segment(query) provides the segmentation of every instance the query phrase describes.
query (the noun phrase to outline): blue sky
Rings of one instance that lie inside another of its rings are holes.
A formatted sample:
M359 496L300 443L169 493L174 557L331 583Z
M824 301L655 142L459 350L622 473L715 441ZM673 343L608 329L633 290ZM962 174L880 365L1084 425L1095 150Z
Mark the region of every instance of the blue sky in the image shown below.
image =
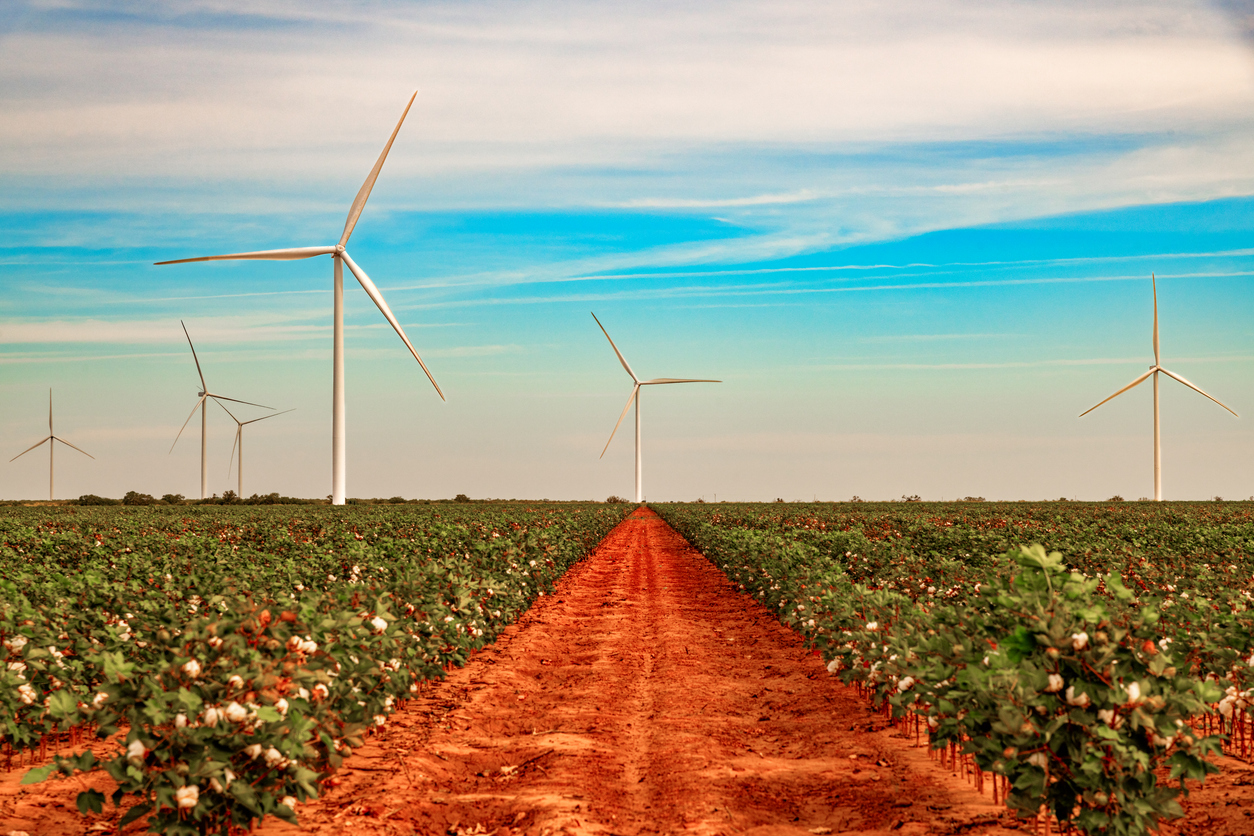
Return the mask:
M57 494L198 493L198 430L168 450L199 388L178 320L186 320L213 390L295 411L248 428L244 491L325 496L330 482L330 260L152 266L158 259L335 242L349 204L413 89L420 91L350 244L450 398L443 403L352 277L347 295L349 496L597 498L632 492L630 432L597 459L631 387L588 311L595 311L641 376L718 377L722 385L661 387L644 393L645 495L654 499L956 498L1134 498L1152 493L1150 388L1146 384L1080 420L1078 414L1134 378L1152 362L1150 272L1158 274L1164 364L1230 405L1239 419L1171 381L1163 382L1164 488L1167 499L1252 496L1254 328L1254 9L1241 2L688 3L435 2L15 2L0 36L0 435L15 454L42 437L48 387L56 389L57 432L97 457L58 451ZM0 499L46 496L47 457L37 452L0 467ZM233 424L223 413L210 417L210 491L225 491Z

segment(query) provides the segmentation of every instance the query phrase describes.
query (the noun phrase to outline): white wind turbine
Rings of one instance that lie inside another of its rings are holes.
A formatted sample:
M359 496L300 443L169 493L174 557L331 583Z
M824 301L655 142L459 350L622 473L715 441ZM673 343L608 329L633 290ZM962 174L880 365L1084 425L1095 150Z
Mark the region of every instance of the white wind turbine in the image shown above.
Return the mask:
M1174 379L1209 399L1236 416L1235 412L1217 399L1182 377L1162 367L1160 363L1158 316L1156 293L1156 279L1152 273L1152 286L1154 302L1154 313L1152 339L1155 362L1148 370L1133 381L1080 415L1082 417L1110 400L1142 383L1149 377L1153 376L1153 428L1155 501L1162 501L1160 418L1159 383L1158 376L1160 372Z
M218 403L237 424L237 430L231 453L230 459L234 465L236 446L238 445L239 452L238 461L238 485L237 496L243 499L242 474L242 431L244 426L293 411L295 409L290 409L242 422L220 402ZM231 467L229 464L228 471L228 479Z
M720 380L700 379L680 379L662 378L643 381L636 376L606 330L593 313L593 317L607 338L624 368L631 377L634 385L630 396L601 455L603 457L618 428L634 401L636 405L635 420L635 503L643 502L642 479L641 422L639 392L641 386L650 385L705 382L720 383Z
M193 356L201 383L201 389L198 395L198 400L175 439L170 449L171 454L182 433L198 408L201 410L202 423L201 432L201 499L207 498L207 404L209 398L219 402L228 401L270 409L270 407L223 396L209 392L193 345L184 323L180 321L192 351Z
M49 501L53 500L54 479L53 474L53 455L56 442L60 442L85 455L94 460L94 457L67 441L56 436L53 431L52 391L50 387L49 396L49 436L28 448L9 461L11 462L40 446L45 443L49 443Z
M158 265L221 260L299 260L324 255L332 255L334 287L333 316L333 410L332 433L332 505L344 504L346 492L346 414L344 376L343 297L343 266L347 266L411 352L443 400L444 396L440 388L412 345L378 289L368 276L351 258L345 248L400 128L416 96L416 91L411 97L383 150L351 205L343 232L337 244L331 245L239 253L157 262Z

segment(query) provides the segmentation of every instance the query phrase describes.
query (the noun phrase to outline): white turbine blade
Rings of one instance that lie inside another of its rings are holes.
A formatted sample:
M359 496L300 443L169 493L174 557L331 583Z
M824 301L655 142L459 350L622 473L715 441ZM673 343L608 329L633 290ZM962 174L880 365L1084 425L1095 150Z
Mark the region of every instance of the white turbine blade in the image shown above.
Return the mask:
M700 382L721 383L721 380L703 379L679 379L661 378L641 382L641 385L668 384L679 383L693 383Z
M609 341L618 358L625 369L636 384L640 383L639 379L629 365L608 334L608 333L593 312L592 314L595 320Z
M637 395L639 388L639 384L636 384L633 388L631 395L612 432L599 458L603 457L617 430L621 424L623 419L632 405Z
M211 393L206 393L207 396L219 401L223 400L268 409L272 409L274 408L269 406L227 397L218 395Z
M58 437L50 436L53 440L62 443L83 454L94 460L94 457L67 441Z
M241 424L238 418L231 413L229 409L227 409L223 403L215 397L215 401L237 424L237 425Z
M208 395L203 393L196 403L184 424L181 428L175 440L170 449L171 454L180 437L182 432L195 414L196 410L200 408L202 403Z
M343 233L339 243L340 247L346 245L362 212L392 145L417 95L416 90L411 97L377 161L356 196L349 211Z
M52 390L50 387L49 398L49 425L50 437L54 435L53 426L53 415L52 394Z
M1160 369L1163 373L1183 384L1211 400L1225 409L1238 418L1237 413L1217 399L1207 393L1182 377L1165 369Z
M165 265L222 260L296 260L309 258L321 255L333 254L337 249L333 246L320 246L318 247L290 248L208 256L156 262L157 266Z
M1092 411L1121 394L1133 388L1143 382L1159 369L1155 366L1132 382L1084 412L1078 417L1082 417Z
M242 424L237 423L237 432L234 437L232 449L230 455L227 477L229 478L234 463L236 446L240 442L242 433Z
M420 365L442 400L446 399L431 373L412 345L378 289L363 270L349 256L346 251L339 255L364 289L409 349L414 357Z
M1160 364L1159 339L1158 310L1156 294L1156 278L1152 272L1152 282L1154 306L1153 333L1153 347L1156 366Z
M207 392L207 385L204 380L203 373L199 364L195 350L185 325L181 319L180 323L184 331L192 351L194 359L202 385L202 393Z
M54 436L49 436L28 448L9 460L12 462L26 453L40 446L44 443L52 440Z
M277 412L258 418L247 421L241 422L241 426L253 423L280 415L295 411L295 408Z

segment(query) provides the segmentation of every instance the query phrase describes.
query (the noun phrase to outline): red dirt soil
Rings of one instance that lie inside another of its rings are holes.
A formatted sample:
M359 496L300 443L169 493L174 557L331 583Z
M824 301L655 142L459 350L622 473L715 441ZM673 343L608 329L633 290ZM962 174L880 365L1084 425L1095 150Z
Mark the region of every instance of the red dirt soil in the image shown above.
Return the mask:
M850 689L840 685L771 612L738 591L717 569L649 510L640 508L559 582L555 595L541 599L495 643L391 716L388 725L348 760L322 798L299 807L300 827L269 820L259 833L277 836L307 834L631 834L972 834L987 836L1032 830L939 766ZM118 812L84 818L73 809L78 779L19 787L21 768L0 779L0 836L19 829L37 835L97 833L116 829ZM1254 834L1254 768L1224 758L1223 771L1190 797L1188 818L1164 827L1163 834Z

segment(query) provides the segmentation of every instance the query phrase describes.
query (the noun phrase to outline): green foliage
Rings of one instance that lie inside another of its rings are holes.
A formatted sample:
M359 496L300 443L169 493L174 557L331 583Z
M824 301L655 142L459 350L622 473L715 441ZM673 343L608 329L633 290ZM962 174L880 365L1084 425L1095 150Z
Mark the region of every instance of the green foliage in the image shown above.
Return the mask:
M1254 626L1249 590L1250 509L1238 509L1218 519L1211 509L1158 507L1108 511L1075 504L1065 507L955 506L948 517L933 507L907 513L815 507L781 514L770 506L715 508L673 505L653 506L736 582L774 611L830 660L829 670L870 690L875 700L900 715L913 710L926 718L933 746L959 745L985 769L1007 776L1010 806L1026 816L1043 807L1084 833L1146 834L1181 811L1177 800L1186 779L1201 780L1214 769L1205 758L1219 750L1220 738L1199 736L1188 723L1217 706L1225 718L1248 707ZM1083 571L1065 566L1061 553L1011 545L998 555L988 548L1045 521L1054 537L1081 551ZM1205 557L1188 567L1168 549L1192 542L1205 543ZM1175 786L1158 781L1157 768L1164 768Z
M492 639L620 520L624 511L599 505L528 506L464 507L248 509L223 507L13 510L0 516L0 559L8 570L0 582L0 701L3 740L17 750L33 748L50 732L93 725L103 739L125 730L121 749L100 761L89 753L62 757L24 780L103 769L118 783L113 804L132 803L126 820L148 816L151 831L171 833L216 833L271 814L294 821L297 802L316 796L320 782L423 681L434 678ZM91 790L78 797L79 810L97 812L107 799Z

